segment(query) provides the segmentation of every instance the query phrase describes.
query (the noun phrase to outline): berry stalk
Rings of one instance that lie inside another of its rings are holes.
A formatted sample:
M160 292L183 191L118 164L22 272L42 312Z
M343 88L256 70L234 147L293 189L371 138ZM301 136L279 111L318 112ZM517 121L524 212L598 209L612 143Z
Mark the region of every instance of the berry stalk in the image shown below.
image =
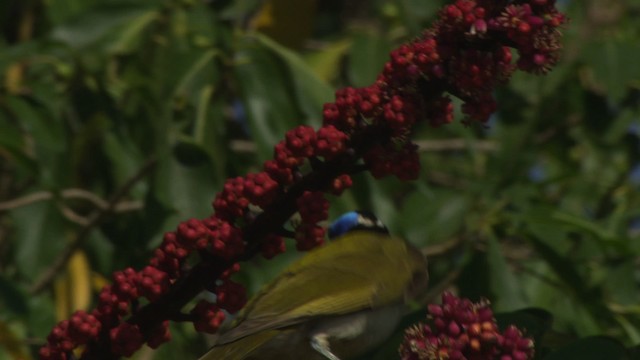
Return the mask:
M488 1L458 0L440 10L438 20L420 36L392 51L389 60L374 84L363 88L348 87L337 91L335 101L324 105L322 127L317 130L307 126L299 126L287 132L284 139L274 146L274 158L264 163L262 172L227 180L213 202L214 214L206 219L191 219L179 224L175 231L168 232L146 267L140 271L129 268L114 274L113 283L102 290L97 307L89 313L79 312L54 327L45 346L40 349L41 360L70 359L72 350L83 346L82 359L114 359L132 354L144 344L155 347L170 339L168 321L191 321L198 331L215 333L228 313L236 313L246 301L244 288L228 278L239 269L239 263L260 254L268 259L284 251L284 236L294 237L298 250L308 250L322 244L326 230L318 224L327 219L329 205L324 193L339 194L352 185L351 175L367 169L376 178L393 175L402 180L416 180L420 171L419 157L411 138L414 127L425 123L435 128L452 122L454 108L451 97L459 97L463 102L464 124L485 123L497 107L492 91L499 85L506 82L515 70L544 75L557 62L560 48L560 27L567 19L556 9L554 0ZM216 304L201 300L189 313L182 313L184 307L205 290L216 294ZM299 213L301 221L292 232L282 227L295 213Z

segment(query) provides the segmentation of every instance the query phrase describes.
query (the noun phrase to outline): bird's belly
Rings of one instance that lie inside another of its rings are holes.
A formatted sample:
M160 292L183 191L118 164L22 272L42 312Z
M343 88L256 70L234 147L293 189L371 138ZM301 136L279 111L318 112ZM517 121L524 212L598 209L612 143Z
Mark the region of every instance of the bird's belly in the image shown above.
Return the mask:
M402 306L390 306L379 309L362 311L352 314L328 318L311 322L300 329L285 329L254 351L245 359L258 360L286 359L326 360L326 358L312 348L311 341L314 336L325 336L329 343L331 352L343 360L364 354L389 337L395 328L402 315Z
M331 347L332 352L342 359L348 359L352 357L361 355L387 339L395 329L403 313L404 306L389 306L374 310L367 310L344 316L324 320L311 329L309 333L309 337L326 334Z

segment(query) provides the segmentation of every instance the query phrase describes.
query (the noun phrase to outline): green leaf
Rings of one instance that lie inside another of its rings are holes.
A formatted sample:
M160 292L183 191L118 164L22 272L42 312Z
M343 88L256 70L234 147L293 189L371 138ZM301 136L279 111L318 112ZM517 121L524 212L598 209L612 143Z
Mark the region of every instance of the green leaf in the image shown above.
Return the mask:
M505 330L509 325L514 325L523 332L525 336L533 338L536 345L540 344L545 333L551 329L553 321L553 315L545 309L537 308L527 308L511 312L501 313L496 313L495 316L500 329Z
M496 297L494 309L499 310L510 310L526 306L526 302L523 296L523 292L520 285L519 280L509 266L503 254L499 243L493 235L488 238L488 261L490 269L491 291Z
M352 45L351 39L347 38L335 41L328 44L320 50L309 54L305 56L306 62L315 74L324 82L329 83L338 77L340 72L342 59L347 55Z
M412 243L423 246L427 244L433 244L448 240L453 234L457 232L464 223L469 204L467 197L463 194L455 194L452 192L443 191L433 192L424 189L421 191L415 191L410 193L405 200L399 215L399 227L400 234Z
M118 39L115 50L120 46L126 45L127 41L132 41L131 38L127 39L127 30L130 37L136 34L136 27L145 26L149 20L150 13L147 8L134 3L120 2L109 4L104 4L101 6L97 6L90 10L77 15L56 27L52 31L52 38L76 49L81 49L88 46L97 45L102 41L112 37L120 31L126 26L125 36Z
M205 52L199 57L195 59L191 65L187 67L183 75L180 79L174 91L173 97L187 97L193 93L197 93L197 88L202 85L201 83L204 77L207 79L207 83L213 82L213 78L209 77L205 70L209 69L212 62L219 53L215 50L210 50Z
M104 135L104 150L110 161L111 169L114 179L118 185L124 184L124 182L129 180L140 168L145 160L136 145L131 138L124 136L119 136L110 132ZM136 183L130 192L134 197L139 199L143 197L148 188L145 182L141 181Z
M15 262L21 274L32 281L43 272L58 256L67 243L67 239L65 235L65 221L62 217L59 210L52 202L45 201L32 204L15 209L10 212L15 228L14 242L16 249Z
M60 119L52 117L41 105L29 99L14 97L8 97L6 100L7 105L16 118L20 123L25 132L25 135L33 139L34 160L26 158L26 154L13 153L18 155L18 159L24 166L29 167L31 162L37 162L41 184L54 187L65 175L60 168L60 155L66 148L66 143L67 137Z
M159 12L155 10L151 10L143 12L127 22L119 34L109 47L109 52L116 54L124 54L134 52L138 46L140 46L144 32L153 22L157 20L159 16Z
M16 176L18 178L25 173L31 175L36 174L38 165L35 159L28 156L25 150L25 137L19 129L11 123L11 119L2 112L0 112L0 157L4 159L8 164L12 164L17 167Z
M172 228L181 221L191 218L203 218L209 216L212 211L211 202L221 185L213 181L216 177L211 166L207 164L186 167L172 157L162 158L156 170L153 188L154 193L159 202L166 208L174 211L173 215L166 219L167 228Z
M582 59L588 63L593 73L595 84L600 90L604 90L616 102L622 99L628 89L629 86L640 86L640 68L637 64L637 59L640 58L640 44L635 38L625 39L613 39L609 37L605 40L590 42L585 48L582 54Z
M241 89L242 99L251 128L251 134L258 147L258 160L263 161L271 157L274 145L283 138L285 132L299 123L300 114L296 105L294 96L287 82L288 76L287 70L283 67L281 62L267 49L259 43L248 38L243 38L236 62L235 71Z
M207 151L202 146L192 139L187 137L183 137L174 145L173 152L176 158L182 165L189 166L199 166L209 162L209 156Z
M256 38L258 42L277 55L285 63L289 73L289 77L293 83L295 94L295 99L305 115L307 124L318 126L321 121L323 103L332 101L334 92L332 87L322 80L304 60L297 54L267 37L260 34L256 34Z
M52 297L44 294L42 295L28 297L28 301L29 313L26 319L27 327L30 331L30 335L39 338L46 338L54 325L56 324L55 313L55 309Z
M0 302L3 306L0 307L9 310L13 315L24 316L28 312L27 301L26 303L27 297L16 285L16 284L4 276L0 276Z
M402 23L406 25L412 33L418 33L421 29L421 24L424 24L425 20L436 15L437 12L442 5L442 1L430 1L426 2L419 0L399 0L395 2L400 4L402 17L401 19Z
M353 38L353 42L349 56L348 75L352 86L361 87L367 86L375 82L377 76L382 70L385 63L388 59L391 45L382 34L374 30L357 32Z

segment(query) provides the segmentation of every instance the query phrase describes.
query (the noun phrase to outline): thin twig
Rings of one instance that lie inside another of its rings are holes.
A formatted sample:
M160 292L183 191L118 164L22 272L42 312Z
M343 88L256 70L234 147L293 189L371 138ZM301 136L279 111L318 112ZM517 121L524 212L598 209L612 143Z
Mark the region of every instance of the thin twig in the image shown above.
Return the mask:
M0 202L0 211L6 211L29 205L37 202L50 200L56 198L56 193L48 191L40 191L15 199L9 200L4 202ZM109 203L97 195L84 189L72 188L68 189L65 189L60 192L59 197L63 199L81 199L86 200L93 204L97 209L105 210L109 207ZM142 206L142 202L138 201L123 201L116 204L113 209L113 212L123 212L140 209Z
M451 271L439 282L432 287L424 297L423 301L420 303L432 303L436 301L446 289L448 289L458 279L461 274L463 269L459 267Z
M471 141L466 139L454 138L453 139L431 140L424 140L415 142L418 146L420 152L440 152L463 151L469 150L477 152L492 152L497 150L498 148L495 142L479 140ZM230 142L231 150L238 153L254 153L257 151L257 147L254 142L247 140L234 140Z
M93 229L97 226L106 218L113 213L116 206L120 199L124 197L129 192L133 186L147 175L154 167L156 163L156 158L151 158L139 169L137 173L125 182L109 199L105 208L100 208L95 210L87 217L88 221L86 225L80 229L75 238L69 243L58 257L53 263L40 277L29 290L29 293L33 295L38 293L49 286L55 277L64 267L75 251L82 246Z
M70 208L62 204L61 204L57 207L59 208L62 215L68 220L74 223L78 224L82 226L88 226L90 222L90 219L77 213Z
M474 141L470 141L466 139L456 139L430 140L414 141L418 147L420 152L442 152L455 151L470 150L476 152L492 152L497 150L498 148L495 142L478 140Z
M448 254L452 252L458 248L464 243L464 239L461 237L457 237L450 240L441 243L428 246L421 249L421 251L427 258L443 256Z
M10 210L31 204L36 202L48 200L52 199L54 197L54 193L44 191L34 193L15 199L3 202L0 202L0 211L5 211Z
M71 189L66 189L61 191L61 198L78 198L86 200L92 203L97 207L101 209L105 209L109 206L108 202L97 195L93 193L86 190L73 188Z
M257 152L257 147L255 143L255 142L248 140L232 140L230 143L230 148L233 152L240 153L253 153Z

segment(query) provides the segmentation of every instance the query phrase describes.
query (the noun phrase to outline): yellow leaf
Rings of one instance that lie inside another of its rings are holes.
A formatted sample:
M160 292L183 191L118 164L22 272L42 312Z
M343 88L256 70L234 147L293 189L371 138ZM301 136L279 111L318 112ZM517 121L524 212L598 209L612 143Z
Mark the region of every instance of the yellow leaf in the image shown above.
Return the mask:
M30 360L31 358L25 350L23 342L14 334L6 323L0 321L0 347L4 353L9 355L11 359L22 360ZM0 351L0 358L3 358L2 353Z
M91 299L91 272L90 265L85 253L82 251L76 251L72 256L68 264L68 268L70 283L70 288L72 312L76 310L85 310L89 307Z
M70 310L68 285L68 279L65 273L57 277L54 282L54 287L55 309L56 317L57 321L61 321L67 319L70 314Z
M312 68L313 72L319 76L325 82L329 83L338 77L341 64L344 58L349 52L352 46L352 39L347 38L332 42L323 47L320 51L308 54L305 58L307 64Z
M19 94L23 86L24 65L20 63L15 63L10 66L6 71L5 76L5 86L10 94Z
M293 48L297 48L301 47L305 40L311 35L313 23L313 19L316 11L316 0L267 0L251 22L251 27L267 35L281 44Z
M92 286L94 291L99 292L106 286L110 284L110 281L106 278L100 274L96 272L92 272L91 278Z
M85 310L90 306L92 285L91 270L90 265L85 253L79 249L71 257L68 262L64 273L55 280L54 285L56 316L58 320L66 319L74 312L78 310Z

